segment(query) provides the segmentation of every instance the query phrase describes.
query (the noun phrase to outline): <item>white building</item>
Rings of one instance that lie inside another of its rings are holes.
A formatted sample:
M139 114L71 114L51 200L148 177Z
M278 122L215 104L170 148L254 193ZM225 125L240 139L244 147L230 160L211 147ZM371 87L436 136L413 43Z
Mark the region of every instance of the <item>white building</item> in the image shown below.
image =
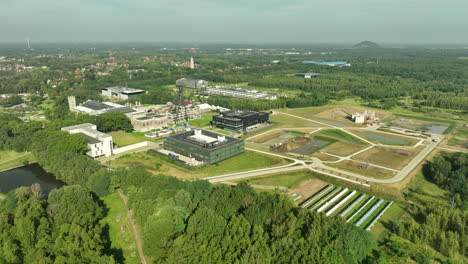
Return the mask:
M268 100L276 100L278 95L261 91L245 89L235 87L217 86L207 88L205 92L204 90L204 95L213 96L225 96L244 99L251 99L255 100L259 99Z
M70 111L79 112L91 115L100 115L104 113L111 112L120 112L126 114L136 112L136 110L126 106L110 102L101 102L89 100L77 106L76 104L76 100L74 96L68 96L68 100Z
M146 93L146 91L144 90L130 88L124 87L108 87L102 89L102 95L108 98L112 99L121 100L125 100L137 98L140 95Z
M207 87L208 87L208 82L204 80L198 79L186 78L182 78L177 80L176 81L176 86L179 87L189 88L196 89L203 89Z
M107 157L111 156L113 153L113 143L112 136L106 134L98 131L97 132L96 125L88 123L72 126L62 128L61 130L69 132L71 134L78 134L82 136L86 139L89 151L86 154L94 159L104 156Z

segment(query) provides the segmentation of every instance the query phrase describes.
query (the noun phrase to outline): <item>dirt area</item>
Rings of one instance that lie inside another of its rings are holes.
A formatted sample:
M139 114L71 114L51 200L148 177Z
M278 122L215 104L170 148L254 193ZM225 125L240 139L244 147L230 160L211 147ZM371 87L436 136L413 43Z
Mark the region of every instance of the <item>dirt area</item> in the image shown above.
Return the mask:
M389 125L413 130L423 131L430 130L428 127L433 126L438 126L440 125L449 127L449 124L444 124L431 121L426 121L401 117L397 117L386 123ZM432 132L438 133L441 131L434 131ZM444 130L443 128L442 131Z
M338 158L328 155L321 153L315 153L311 156L314 157L315 157L323 161L337 161L338 159Z
M350 142L339 141L326 147L323 149L321 151L340 156L347 156L360 150L368 146L366 145L360 145L354 144Z
M357 112L363 112L367 109L366 108L353 106L349 106L344 107L336 107L326 110L315 115L315 116L320 118L333 120L341 122L349 123L353 123L350 119L350 115L351 115ZM373 108L372 111L375 111L377 117L381 120L384 119L389 116L389 115L381 111L376 111Z
M302 182L299 184L294 188L289 190L287 193L291 195L296 193L301 195L302 197L296 201L298 204L309 198L311 196L329 184L321 180L314 178L315 179L310 179Z
M309 136L297 136L285 142L282 142L277 145L271 147L272 150L283 153L290 152L303 155L307 155L315 151L328 144L329 142L322 140L315 139Z
M325 165L332 167L333 167L347 171L379 179L385 179L393 177L397 173L392 171L371 166L372 165L366 166L361 162L359 162L348 160L346 160L338 163L328 163Z
M365 162L367 162L386 167L394 169L400 169L404 167L407 163L413 159L415 155L421 151L425 147L421 146L416 148L397 148L375 147L368 150L353 157L353 159Z

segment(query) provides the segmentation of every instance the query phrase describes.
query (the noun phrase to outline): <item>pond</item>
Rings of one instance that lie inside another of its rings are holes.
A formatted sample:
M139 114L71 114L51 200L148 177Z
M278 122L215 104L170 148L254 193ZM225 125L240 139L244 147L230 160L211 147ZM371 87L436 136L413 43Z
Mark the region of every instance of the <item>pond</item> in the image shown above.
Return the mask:
M54 189L59 188L65 185L64 183L56 179L53 175L48 173L37 164L31 164L16 168L8 171L0 172L0 193L7 193L19 187L26 186L30 186L34 183L39 183L41 187L41 191L45 196Z
M353 124L347 123L336 121L329 120L323 119L316 119L318 118L314 119L320 122L336 126L341 127L349 127L353 126Z
M426 126L422 129L431 133L435 133L442 134L448 127L447 125L433 124Z
M405 145L406 143L406 141L402 139L393 137L389 137L384 135L377 134L364 132L357 132L360 134L368 138L373 139L385 144L400 145Z

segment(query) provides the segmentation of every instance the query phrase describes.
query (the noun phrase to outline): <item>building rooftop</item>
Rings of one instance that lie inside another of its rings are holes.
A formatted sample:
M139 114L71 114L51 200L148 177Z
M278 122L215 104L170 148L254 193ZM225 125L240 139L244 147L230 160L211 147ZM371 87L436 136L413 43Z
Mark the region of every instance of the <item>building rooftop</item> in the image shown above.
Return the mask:
M103 141L96 139L98 138L96 138L89 136L86 134L79 132L81 133L76 133L76 135L79 135L83 136L86 140L88 144L95 144L100 143Z
M125 87L115 86L117 87L110 87L104 88L101 90L110 91L115 93L130 94L134 94L145 93L146 91L144 90L131 88Z
M246 110L230 110L222 112L221 111L221 116L223 117L238 118L242 118L258 114L259 112L252 111Z
M101 102L90 100L89 100L76 107L75 106L75 110L92 114L100 114L108 112L113 112L130 113L135 112L137 111L129 107L109 102Z
M205 130L197 129L195 130L188 131L169 136L169 137L197 147L201 147L210 150L214 150L227 144L241 141L243 140L228 136L227 136L209 131Z

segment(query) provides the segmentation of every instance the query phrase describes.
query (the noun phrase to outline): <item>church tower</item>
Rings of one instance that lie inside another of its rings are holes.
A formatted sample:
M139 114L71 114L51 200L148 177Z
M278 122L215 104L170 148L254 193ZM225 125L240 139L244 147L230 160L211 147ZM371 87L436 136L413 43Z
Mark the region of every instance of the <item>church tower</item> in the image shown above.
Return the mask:
M194 60L192 56L190 59L190 68L193 69L195 68Z

